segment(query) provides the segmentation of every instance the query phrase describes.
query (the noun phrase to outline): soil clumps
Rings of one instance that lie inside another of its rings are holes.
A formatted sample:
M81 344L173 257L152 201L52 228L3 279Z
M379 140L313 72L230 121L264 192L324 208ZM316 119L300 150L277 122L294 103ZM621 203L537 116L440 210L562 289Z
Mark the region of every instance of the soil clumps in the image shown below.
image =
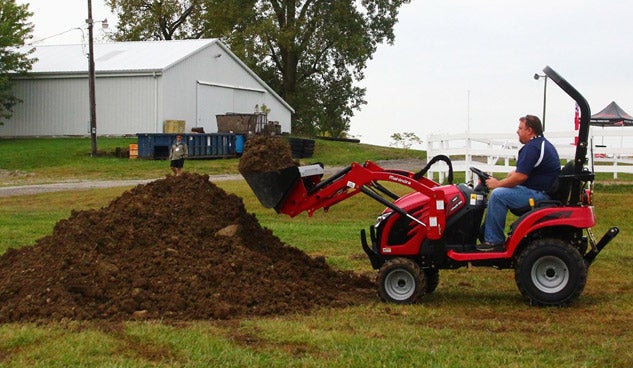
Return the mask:
M240 160L238 168L241 174L272 172L298 165L293 161L291 148L288 142L280 137L256 136L247 140L244 148L244 152Z
M335 307L364 303L373 298L375 293L373 283L366 277L331 269L322 258L312 258L301 251L283 243L267 229L261 227L254 215L246 212L240 197L228 194L209 181L208 176L186 173L179 177L172 176L133 188L102 209L72 212L70 217L57 223L52 234L37 241L35 245L17 249L9 249L0 259L0 322L31 322L69 319L82 320L119 320L142 319L184 320L228 319L309 311L318 307Z

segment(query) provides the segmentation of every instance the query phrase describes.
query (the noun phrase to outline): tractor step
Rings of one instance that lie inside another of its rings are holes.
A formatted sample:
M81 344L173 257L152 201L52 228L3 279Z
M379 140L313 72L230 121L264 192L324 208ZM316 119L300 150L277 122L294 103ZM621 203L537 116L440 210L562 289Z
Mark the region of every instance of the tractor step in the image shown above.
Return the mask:
M457 253L470 253L481 252L476 248L476 244L456 244L454 245L446 245L446 250L452 250Z

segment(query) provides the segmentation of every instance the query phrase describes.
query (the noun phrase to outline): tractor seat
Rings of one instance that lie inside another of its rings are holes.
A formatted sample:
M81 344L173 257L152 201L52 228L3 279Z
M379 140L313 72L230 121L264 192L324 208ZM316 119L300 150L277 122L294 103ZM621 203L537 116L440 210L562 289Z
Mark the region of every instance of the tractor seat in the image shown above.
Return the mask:
M574 176L574 161L567 161L566 165L562 168L561 172L551 188L547 193L551 199L542 200L535 203L534 207L528 206L518 208L510 209L513 214L517 216L521 216L526 213L536 208L563 206L567 205L569 202L569 196L570 196L572 180Z

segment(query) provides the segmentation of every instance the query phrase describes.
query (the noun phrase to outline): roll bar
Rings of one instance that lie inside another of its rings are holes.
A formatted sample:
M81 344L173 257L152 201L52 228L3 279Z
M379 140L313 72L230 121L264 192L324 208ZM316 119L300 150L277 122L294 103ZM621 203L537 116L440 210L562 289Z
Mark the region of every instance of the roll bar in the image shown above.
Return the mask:
M590 107L586 99L568 82L549 66L546 66L542 71L563 90L567 94L576 102L580 109L581 115L576 149L574 163L574 176L579 180L573 180L570 199L579 198L582 184L580 179L585 164L587 160L586 155L587 155L590 120L591 114Z

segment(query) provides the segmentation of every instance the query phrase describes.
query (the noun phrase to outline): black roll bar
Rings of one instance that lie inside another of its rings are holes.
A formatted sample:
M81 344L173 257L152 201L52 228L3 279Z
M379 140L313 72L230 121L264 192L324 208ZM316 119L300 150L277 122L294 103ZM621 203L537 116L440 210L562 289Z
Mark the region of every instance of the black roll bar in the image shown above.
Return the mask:
M577 179L580 178L585 164L587 160L586 156L587 154L591 112L589 104L583 96L568 82L549 66L546 66L542 71L552 80L566 93L576 102L580 109L581 114L579 130L574 162L574 174ZM582 185L581 180L572 180L571 195L572 200L577 201L580 195Z

